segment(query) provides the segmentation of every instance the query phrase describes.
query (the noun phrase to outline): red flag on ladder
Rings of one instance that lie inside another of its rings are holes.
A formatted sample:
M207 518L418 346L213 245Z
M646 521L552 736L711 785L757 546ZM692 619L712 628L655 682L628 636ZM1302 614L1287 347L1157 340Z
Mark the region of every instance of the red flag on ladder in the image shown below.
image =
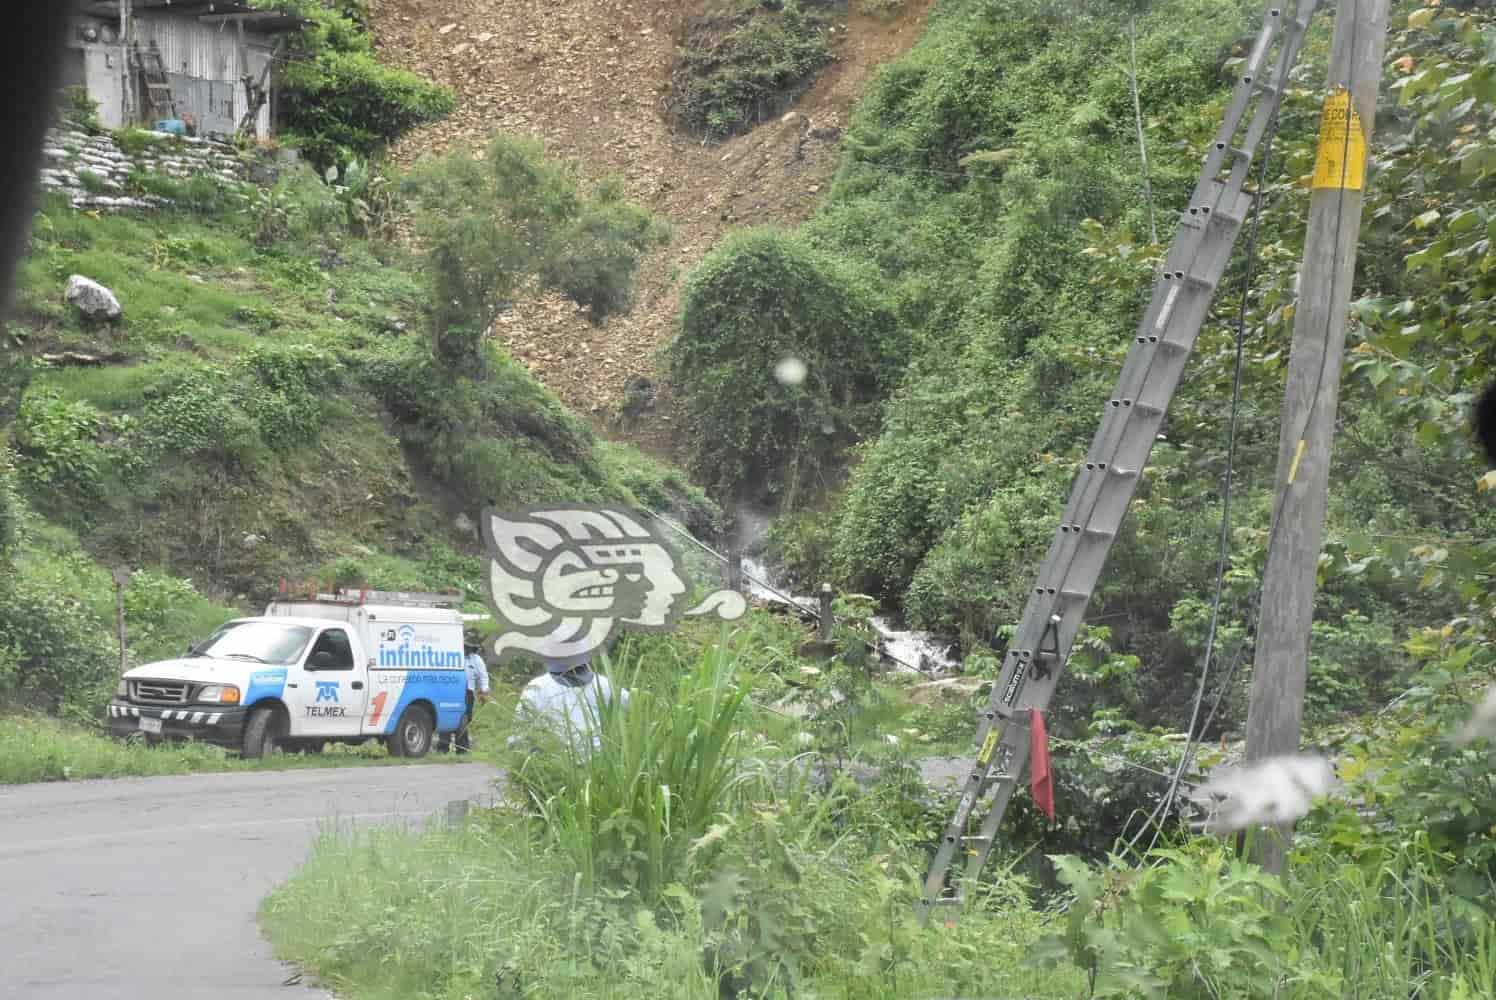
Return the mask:
M1031 794L1037 806L1053 822L1056 817L1053 782L1047 734L1043 717L1039 709L1035 708L1031 710L1030 743Z

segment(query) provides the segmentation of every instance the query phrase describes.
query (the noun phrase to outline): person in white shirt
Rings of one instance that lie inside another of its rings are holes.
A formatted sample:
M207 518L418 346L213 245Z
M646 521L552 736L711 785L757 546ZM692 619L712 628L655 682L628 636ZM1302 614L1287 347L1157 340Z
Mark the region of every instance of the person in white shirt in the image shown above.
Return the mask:
M481 644L474 638L468 635L465 639L467 685L465 714L454 739L450 734L439 737L437 750L444 754L454 741L457 754L467 754L473 747L470 728L476 704L491 701L490 681L486 664L479 652Z
M523 690L516 714L521 725L541 725L567 740L574 750L585 755L600 746L602 736L596 730L600 717L600 705L614 698L614 689L607 678L593 671L588 662L574 663L547 661L546 672L531 680ZM617 695L619 707L627 707L629 694L626 689L619 689Z

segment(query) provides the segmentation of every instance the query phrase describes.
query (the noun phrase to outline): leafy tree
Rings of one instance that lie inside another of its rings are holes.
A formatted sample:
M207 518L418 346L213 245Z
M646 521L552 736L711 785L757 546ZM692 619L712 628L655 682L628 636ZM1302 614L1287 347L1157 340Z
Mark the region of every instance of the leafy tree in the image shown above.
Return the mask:
M426 247L427 270L432 290L432 337L436 354L457 365L482 360L478 347L505 302L532 278L587 306L595 322L627 306L640 252L665 238L666 229L654 222L644 209L623 199L619 186L607 181L590 194L582 192L570 172L545 160L539 142L499 136L480 160L464 150L421 165L409 183L420 205L417 230Z
M797 496L819 487L835 467L838 453L874 424L877 400L887 389L898 347L891 318L868 274L847 266L796 239L768 228L734 235L693 273L685 289L681 332L670 348L672 371L690 409L698 464L707 480L721 489L739 485L756 500L774 498L793 503Z
M300 141L302 152L321 169L372 155L417 125L443 118L456 106L451 92L422 80L414 74L382 65L374 55L371 37L364 22L362 0L342 0L329 6L317 0L253 0L258 6L286 10L304 19L305 25L290 41L282 75L285 124Z

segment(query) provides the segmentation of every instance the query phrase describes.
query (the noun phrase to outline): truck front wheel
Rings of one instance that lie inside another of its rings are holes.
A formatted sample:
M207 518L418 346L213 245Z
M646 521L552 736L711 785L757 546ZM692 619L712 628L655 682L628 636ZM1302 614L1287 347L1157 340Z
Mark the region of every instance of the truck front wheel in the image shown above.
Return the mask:
M243 740L242 755L243 759L258 759L269 753L275 752L284 737L283 728L278 714L274 708L267 706L254 709L245 725Z
M434 722L430 714L425 708L418 706L409 706L401 716L393 732L387 739L387 746L391 755L397 757L419 758L424 756L431 748L434 729Z

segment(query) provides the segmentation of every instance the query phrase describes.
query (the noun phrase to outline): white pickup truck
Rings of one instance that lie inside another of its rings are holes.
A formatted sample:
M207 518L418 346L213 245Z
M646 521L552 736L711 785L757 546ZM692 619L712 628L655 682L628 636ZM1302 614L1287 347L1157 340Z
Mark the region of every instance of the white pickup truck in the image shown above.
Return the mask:
M356 743L382 738L393 756L422 757L431 748L435 734L456 732L465 713L466 673L464 663L463 618L448 595L358 591L342 591L271 603L264 616L231 620L181 658L147 664L126 672L108 709L111 732L120 737L144 735L145 740L195 739L234 749L250 759L278 749L317 751L330 742Z

